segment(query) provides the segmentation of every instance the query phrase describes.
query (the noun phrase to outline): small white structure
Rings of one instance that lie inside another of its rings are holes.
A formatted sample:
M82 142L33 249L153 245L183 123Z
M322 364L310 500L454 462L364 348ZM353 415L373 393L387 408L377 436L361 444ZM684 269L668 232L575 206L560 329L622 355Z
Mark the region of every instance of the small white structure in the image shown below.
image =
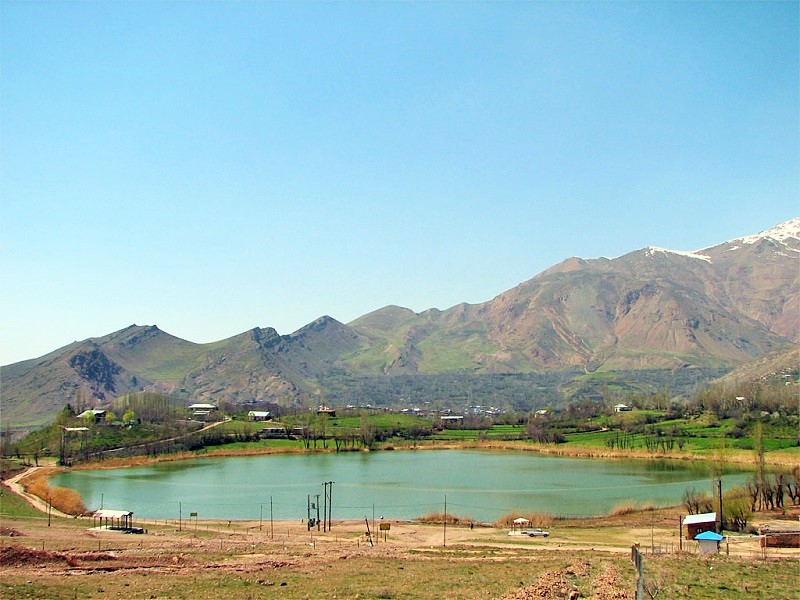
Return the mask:
M520 529L524 529L530 522L529 520L521 517L514 519L512 527L515 531L518 526Z
M271 413L268 411L249 411L247 416L249 420L254 421L266 421L271 419Z
M88 409L77 415L79 419L80 418L89 419L95 422L99 422L101 420L105 417L106 411L102 409Z
M99 509L93 513L93 524L95 518L99 519L99 526L109 529L123 529L132 528L132 522L133 511L106 509Z
M693 538L699 543L701 554L719 554L719 544L724 538L723 536L712 531L707 531L697 535Z
M630 411L633 409L631 407L625 404L621 403L614 405L613 410L614 408L614 412L618 412L616 413Z

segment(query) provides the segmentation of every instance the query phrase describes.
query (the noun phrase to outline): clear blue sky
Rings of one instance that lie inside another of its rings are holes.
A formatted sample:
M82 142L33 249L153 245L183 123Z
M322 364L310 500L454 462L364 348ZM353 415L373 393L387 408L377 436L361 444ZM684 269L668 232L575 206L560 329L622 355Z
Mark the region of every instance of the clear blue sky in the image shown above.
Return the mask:
M344 322L391 303L420 310L485 301L570 256L617 256L649 244L687 251L758 231L800 214L798 2L616 3L318 2L1 2L0 7L0 172L2 267L0 365L39 356L75 340L102 335L132 324L153 324L184 339L207 343L262 325L288 334L325 313Z

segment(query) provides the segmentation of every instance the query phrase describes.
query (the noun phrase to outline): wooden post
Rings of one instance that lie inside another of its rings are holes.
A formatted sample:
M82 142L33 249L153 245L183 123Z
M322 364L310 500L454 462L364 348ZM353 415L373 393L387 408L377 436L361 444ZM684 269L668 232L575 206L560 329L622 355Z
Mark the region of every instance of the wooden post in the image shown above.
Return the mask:
M369 522L368 518L365 515L365 521L367 529L367 532L371 547L373 544L369 523Z
M446 547L446 540L447 518L447 498L445 494L444 499L444 517L443 540L443 546Z

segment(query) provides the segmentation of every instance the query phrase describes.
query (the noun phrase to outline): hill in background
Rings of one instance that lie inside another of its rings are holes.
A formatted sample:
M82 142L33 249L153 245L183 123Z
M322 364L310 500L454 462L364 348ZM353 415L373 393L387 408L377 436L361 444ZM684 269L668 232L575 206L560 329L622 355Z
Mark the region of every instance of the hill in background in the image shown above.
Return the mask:
M287 406L318 403L387 404L437 403L447 405L493 404L524 410L577 397L598 398L611 387L620 391L669 387L673 393L684 393L715 376L800 342L800 217L765 231L690 253L650 247L613 259L570 258L485 303L416 312L398 306L385 307L345 324L325 316L289 335L280 335L272 328L256 328L216 343L198 344L179 339L153 326L131 326L108 335L71 344L42 357L1 367L3 420L18 425L44 423L81 392L89 404L102 405L125 393L146 389L193 401L272 402Z

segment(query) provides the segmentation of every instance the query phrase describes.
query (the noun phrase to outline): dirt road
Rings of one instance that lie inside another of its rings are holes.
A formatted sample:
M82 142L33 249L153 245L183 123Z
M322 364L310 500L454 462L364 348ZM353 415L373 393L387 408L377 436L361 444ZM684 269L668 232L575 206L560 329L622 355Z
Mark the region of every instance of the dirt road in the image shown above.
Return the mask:
M47 503L37 496L26 492L21 482L25 478L47 467L35 466L27 469L2 482L14 492L27 501L30 505L44 513L47 514L49 509L50 514L62 517L70 517L73 515L68 515L59 511L53 507L49 507Z

